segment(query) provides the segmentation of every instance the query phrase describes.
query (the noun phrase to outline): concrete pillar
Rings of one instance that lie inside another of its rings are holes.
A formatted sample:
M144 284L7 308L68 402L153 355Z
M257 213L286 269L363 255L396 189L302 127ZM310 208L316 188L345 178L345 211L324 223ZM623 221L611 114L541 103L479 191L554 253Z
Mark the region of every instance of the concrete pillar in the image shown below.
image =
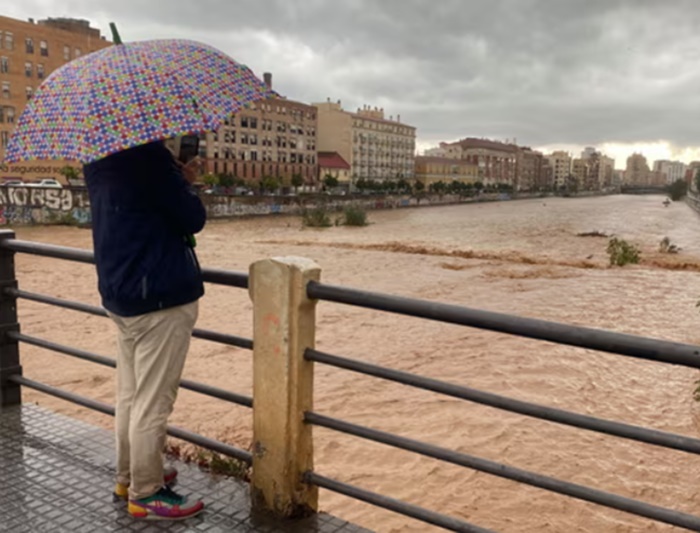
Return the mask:
M19 331L19 326L17 318L16 299L3 293L5 288L17 288L17 283L15 275L14 252L0 247L0 408L20 404L21 400L21 393L20 386L8 381L9 376L23 373L20 365L18 343L7 338L7 331ZM8 230L0 230L0 241L15 238L15 232Z
M306 297L307 282L320 279L320 267L309 259L289 257L262 260L251 265L249 289L254 308L254 407L253 466L251 493L254 508L271 512L282 517L300 517L316 512L318 499L317 488L301 482L304 472L313 469L313 447L311 427L303 423L304 412L313 408L313 364L303 358L305 349L315 347L315 301Z

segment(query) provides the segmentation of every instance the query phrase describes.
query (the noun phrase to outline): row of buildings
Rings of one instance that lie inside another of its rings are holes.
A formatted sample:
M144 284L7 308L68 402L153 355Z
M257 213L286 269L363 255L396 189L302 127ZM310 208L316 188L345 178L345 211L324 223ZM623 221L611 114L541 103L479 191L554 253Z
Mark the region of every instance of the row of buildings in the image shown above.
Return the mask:
M203 135L200 153L209 173L232 175L247 181L254 181L271 175L288 183L293 175L300 175L307 184L317 184L319 179L329 174L346 183L361 177L378 181L392 179L413 179L416 129L401 122L400 116L386 117L383 109L366 106L354 112L344 110L340 102L304 103L281 97L260 102L231 117L216 131ZM69 61L112 44L86 21L66 18L22 21L0 16L0 163L17 119L41 82L55 70ZM0 165L0 179L21 179L26 181L51 177L62 179L58 171L68 162L34 162L18 165ZM266 84L272 86L272 75L264 74Z
M444 143L416 157L416 128L401 121L400 115L387 117L383 109L366 105L354 111L345 110L340 101L305 103L281 97L260 102L231 117L218 130L202 136L200 155L209 173L231 175L250 183L271 175L287 183L296 175L312 187L329 174L348 187L358 180L417 180L428 186L432 183L457 181L490 185L507 185L519 190L601 190L625 184L644 186L666 184L686 175L688 169L681 162L657 161L651 169L642 154L635 154L628 159L626 172L616 173L613 159L592 148L587 148L577 157L562 151L547 154L511 143L477 138L466 138L456 142ZM22 21L0 16L0 162L18 117L44 78L67 62L112 44L86 21L66 18ZM59 171L67 162L41 162L36 164L0 165L0 178L31 180L50 177L60 178ZM272 88L272 74L266 73L263 80Z
M694 179L697 172L700 167L700 162L696 161L686 164L680 161L660 160L655 161L651 168L645 156L636 152L628 158L626 169L622 174L622 181L623 185L638 187L653 187L657 188L667 186L679 180L683 180L690 184Z
M440 181L477 181L487 185L508 185L517 190L557 190L574 188L578 190L601 190L616 186L615 161L592 148L586 148L578 159L567 152L559 151L546 155L529 147L522 147L515 144L476 138L466 138L453 143L441 143L439 147L426 151L425 155L416 158L416 179L428 184Z
M345 185L362 178L378 181L413 178L416 128L401 122L400 116L386 118L383 109L366 106L354 112L344 110L340 101L308 104L283 98L273 98L253 105L226 121L217 131L206 134L200 144L200 157L206 161L208 172L214 174L228 174L247 181L272 176L287 182L295 175L301 176L306 184L313 185L329 174ZM265 82L272 88L272 74L264 73Z

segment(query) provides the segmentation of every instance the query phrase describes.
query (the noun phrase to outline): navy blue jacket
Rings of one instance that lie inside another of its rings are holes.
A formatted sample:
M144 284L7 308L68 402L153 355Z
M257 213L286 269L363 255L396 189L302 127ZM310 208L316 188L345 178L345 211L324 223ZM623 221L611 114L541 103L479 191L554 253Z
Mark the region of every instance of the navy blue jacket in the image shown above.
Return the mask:
M84 173L90 198L94 247L99 289L104 307L118 316L135 316L196 301L204 294L202 276L196 256L186 237L202 230L206 220L206 213L201 201L182 174L169 150L161 143L152 143L115 154L85 166Z

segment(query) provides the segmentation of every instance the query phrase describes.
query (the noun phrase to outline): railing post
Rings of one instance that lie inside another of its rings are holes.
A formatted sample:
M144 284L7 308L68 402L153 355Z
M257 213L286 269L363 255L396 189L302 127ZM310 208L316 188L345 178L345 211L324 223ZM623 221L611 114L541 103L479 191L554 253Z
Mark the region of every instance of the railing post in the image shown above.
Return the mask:
M305 293L308 281L320 279L321 268L309 259L289 257L260 260L250 267L249 291L254 307L254 401L253 466L251 488L252 503L255 509L269 511L284 517L298 517L316 512L318 500L317 488L303 483L302 475L313 468L312 428L303 421L305 411L313 409L313 363L304 359L304 351L315 346L315 300L310 300Z
M9 381L8 378L12 375L21 374L22 370L20 365L18 343L7 338L7 331L19 331L15 298L5 294L4 289L11 287L17 289L17 283L15 275L14 252L0 247L0 408L20 404L21 400L21 393L20 386ZM8 230L0 230L0 242L15 238L15 232Z

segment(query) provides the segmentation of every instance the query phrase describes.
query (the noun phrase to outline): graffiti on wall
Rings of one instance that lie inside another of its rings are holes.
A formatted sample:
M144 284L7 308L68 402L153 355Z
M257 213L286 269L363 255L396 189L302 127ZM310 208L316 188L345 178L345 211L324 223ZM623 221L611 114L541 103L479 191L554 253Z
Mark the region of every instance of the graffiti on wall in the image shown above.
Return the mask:
M70 211L75 207L82 208L89 207L89 202L87 191L62 188L11 187L4 187L0 189L0 205L5 206L17 206L46 207L50 209L65 211Z
M89 200L87 191L70 189L23 187L2 187L0 191L0 225L23 225L61 223L76 224L81 225L90 223L90 217Z
M373 197L333 197L321 196L297 197L241 197L210 195L202 195L209 219L273 215L300 215L304 210L322 205L330 210L337 211L350 204L358 206L368 210L474 202L479 200L472 198L461 198L448 196L428 196L420 198L403 196ZM59 189L24 187L0 187L0 225L62 224L79 225L88 225L92 222L88 195L86 189Z

